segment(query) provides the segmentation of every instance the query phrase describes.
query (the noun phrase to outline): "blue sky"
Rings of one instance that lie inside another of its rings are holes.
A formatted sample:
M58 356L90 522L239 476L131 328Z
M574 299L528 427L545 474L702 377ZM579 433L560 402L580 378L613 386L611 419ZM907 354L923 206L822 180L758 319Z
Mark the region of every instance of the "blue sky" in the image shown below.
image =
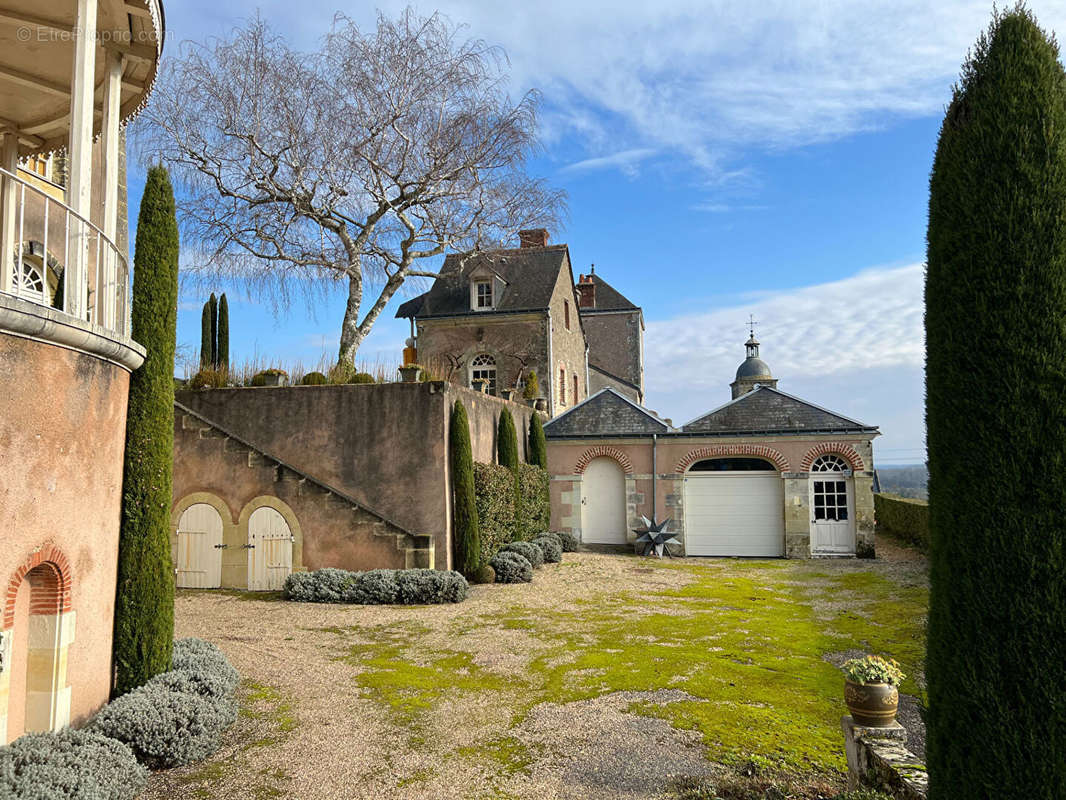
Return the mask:
M568 242L576 274L595 262L597 273L643 307L646 321L647 405L680 424L729 399L728 384L742 359L748 314L756 315L763 356L786 391L881 428L874 455L881 465L924 460L922 283L928 176L943 108L967 50L990 19L990 2L928 1L782 0L757 4L664 0L656 5L555 0L537 4L443 0L435 6L417 5L424 14L438 9L477 37L502 46L509 56L513 94L541 90L544 151L530 168L570 194L567 229L551 232L553 242ZM299 303L275 318L270 304L230 289L233 358L313 364L334 352L344 302L339 294L313 311ZM257 11L297 47L313 48L338 9L370 26L375 7L305 0L301 3L183 0L167 4L167 52L234 27ZM402 297L394 299L359 354L368 363L397 364L408 324L391 318ZM198 346L200 294L182 297L178 336L187 353ZM1045 28L1066 32L1066 4L1044 0L1029 4ZM129 182L131 209L136 209L145 178L133 154ZM383 12L398 13L403 4L381 3Z

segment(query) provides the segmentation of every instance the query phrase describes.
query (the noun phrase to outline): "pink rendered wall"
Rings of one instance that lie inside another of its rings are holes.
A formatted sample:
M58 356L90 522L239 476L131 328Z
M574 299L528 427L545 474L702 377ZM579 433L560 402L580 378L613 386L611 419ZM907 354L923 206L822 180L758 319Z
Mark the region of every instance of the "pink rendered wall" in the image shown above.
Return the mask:
M76 614L74 642L70 645L67 678L72 690L71 722L78 725L106 701L110 690L112 632L129 372L107 361L58 346L0 333L0 476L0 580L8 591L4 601L8 605L18 593L16 571L34 559L34 554L53 547L66 557L71 587L70 607Z

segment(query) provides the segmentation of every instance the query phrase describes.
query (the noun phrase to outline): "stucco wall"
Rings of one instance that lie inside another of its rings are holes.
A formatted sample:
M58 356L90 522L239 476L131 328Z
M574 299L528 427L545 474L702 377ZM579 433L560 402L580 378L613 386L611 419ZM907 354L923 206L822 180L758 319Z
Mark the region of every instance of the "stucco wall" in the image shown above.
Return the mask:
M630 530L639 525L641 516L673 519L668 529L684 534L684 472L695 461L704 458L748 455L765 458L778 465L785 484L785 552L788 557L810 557L809 467L812 459L825 452L842 453L855 467L852 483L856 540L858 547L874 546L874 524L872 478L872 439L856 436L810 436L719 437L677 436L660 437L654 449L655 464L654 499L652 474L653 446L651 438L566 440L548 439L548 466L552 479L552 529L569 531L580 537L581 515L581 471L591 457L606 455L622 463L627 479L627 516Z
M66 626L73 620L66 672L70 693L69 719L77 725L106 701L110 690L112 633L127 397L130 373L101 359L61 347L0 333L0 454L0 580L17 595L16 571L44 552L59 551L69 563L71 616L63 615Z
M280 511L293 534L293 571L326 567L359 568L402 568L430 565L418 562L417 542L396 527L293 473L263 459L259 454L222 435L196 417L177 411L175 417L175 453L173 502L171 520L172 553L176 552L176 531L182 512L197 502L213 506L222 518L224 547L220 551L222 587L248 589L248 519L255 509L266 505Z
M475 461L495 461L496 426L501 408L509 408L514 416L523 458L529 417L532 412L528 407L442 382L220 389L178 393L177 400L226 430L273 456L353 497L356 501L412 534L433 536L436 568L451 568L451 502L448 457L448 428L451 406L457 398L465 404L470 421L472 446ZM199 450L176 449L175 458L192 477L198 472ZM305 545L305 562L311 566L310 540ZM226 499L231 509L243 501ZM352 562L347 568L367 568ZM192 488L194 479L182 485Z

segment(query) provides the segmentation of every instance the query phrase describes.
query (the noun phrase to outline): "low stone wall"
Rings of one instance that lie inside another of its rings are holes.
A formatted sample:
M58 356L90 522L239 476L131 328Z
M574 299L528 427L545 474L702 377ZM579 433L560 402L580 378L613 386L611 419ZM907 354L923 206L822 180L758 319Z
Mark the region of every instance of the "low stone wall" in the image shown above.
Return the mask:
M854 789L863 786L875 788L900 800L926 800L928 788L928 778L925 764L914 754L906 748L907 736L906 730L898 722L887 728L868 727L857 724L850 715L842 718L849 775L849 788Z

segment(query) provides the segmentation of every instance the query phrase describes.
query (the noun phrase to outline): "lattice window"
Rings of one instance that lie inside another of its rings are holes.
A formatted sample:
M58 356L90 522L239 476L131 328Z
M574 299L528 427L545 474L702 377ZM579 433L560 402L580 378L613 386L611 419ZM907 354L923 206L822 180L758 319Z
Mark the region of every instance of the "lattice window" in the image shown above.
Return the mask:
M838 455L832 454L827 454L819 457L812 463L810 472L842 472L850 470L848 463Z
M847 521L848 515L847 482L843 480L815 480L813 487L813 496L814 516L816 521Z
M493 308L493 288L491 282L484 281L476 283L476 309L489 309Z
M480 354L472 360L470 368L470 375L471 387L477 388L474 382L480 380L484 380L488 382L487 392L494 395L497 393L497 372L495 359L490 354Z
M47 297L45 289L45 282L42 269L27 261L23 261L21 271L16 274L16 294L21 297L39 303L47 303Z

